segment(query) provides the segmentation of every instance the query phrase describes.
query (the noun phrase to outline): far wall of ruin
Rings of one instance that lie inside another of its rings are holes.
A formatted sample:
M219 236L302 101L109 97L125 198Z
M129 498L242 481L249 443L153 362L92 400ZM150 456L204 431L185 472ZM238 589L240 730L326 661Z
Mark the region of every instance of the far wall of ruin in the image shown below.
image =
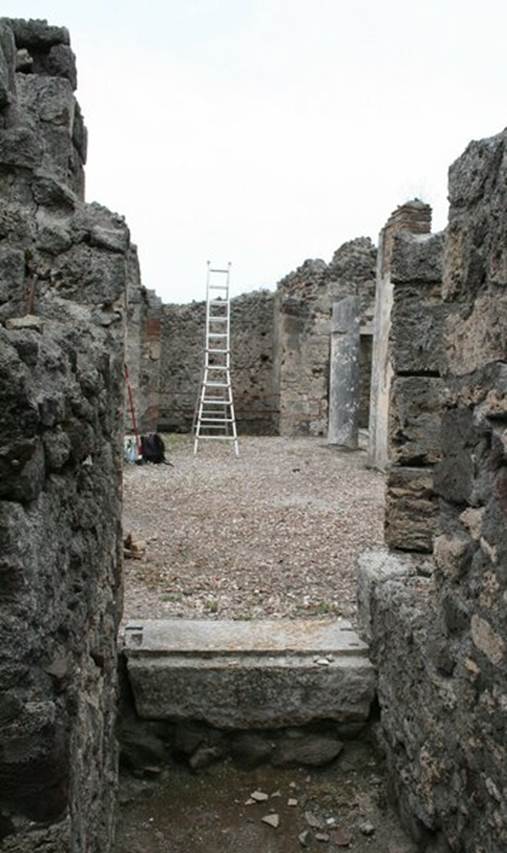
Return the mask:
M372 326L375 292L376 249L368 238L359 238L340 246L328 265L322 260L308 261L281 281L275 293L265 290L254 291L231 299L231 357L234 404L240 434L323 435L327 433L329 382L330 327L333 303L346 296L358 295L361 307L361 348L360 371L361 382L360 427L367 427L369 416L372 348ZM129 328L127 359L139 431L189 432L191 428L201 379L204 355L205 302L194 302L184 305L162 305L155 295L142 287L138 273L134 267L129 287ZM127 418L127 430L132 426L130 412Z

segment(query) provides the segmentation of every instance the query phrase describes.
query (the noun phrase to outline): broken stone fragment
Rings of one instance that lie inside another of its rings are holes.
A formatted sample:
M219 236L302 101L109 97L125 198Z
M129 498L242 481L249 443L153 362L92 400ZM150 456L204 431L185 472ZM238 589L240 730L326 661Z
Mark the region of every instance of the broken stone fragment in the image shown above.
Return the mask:
M371 821L367 820L363 821L359 824L359 829L362 834L366 836L372 836L375 832L375 828Z
M275 813L264 816L261 820L265 823L269 825L274 828L278 828L280 822L280 818L278 814Z
M304 812L304 817L308 825L313 828L321 828L321 820L313 813L309 811Z
M27 329L31 329L42 333L44 323L41 317L29 314L22 317L16 317L10 318L5 321L5 327L10 330Z
M328 842L330 841L330 837L328 833L322 832L317 832L315 835L315 839L320 842Z
M269 796L268 794L258 790L253 791L250 796L254 801L258 802L262 802L268 800Z
M305 830L299 834L298 837L299 842L302 847L307 847L308 845L308 840L310 835L309 830Z
M298 800L295 798L289 798L287 802L287 805L290 807L294 807L298 805Z

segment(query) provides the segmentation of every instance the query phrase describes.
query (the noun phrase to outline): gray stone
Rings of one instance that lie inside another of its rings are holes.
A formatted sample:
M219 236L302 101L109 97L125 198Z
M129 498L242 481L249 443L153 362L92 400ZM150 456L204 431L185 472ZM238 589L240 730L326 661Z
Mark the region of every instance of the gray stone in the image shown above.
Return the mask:
M363 552L358 559L357 574L357 586L358 616L361 635L367 642L371 642L373 625L372 614L372 604L378 592L377 587L390 579L416 575L417 565L414 559L407 555L396 554L383 547Z
M350 296L334 304L331 325L331 356L330 361L328 443L356 450L358 446L360 387L359 360L360 356L360 306L359 297Z
M292 622L210 622L177 620L143 623L142 632L127 632L128 641L126 650L129 676L134 693L137 711L141 717L156 719L200 719L223 729L271 728L300 724L323 718L344 722L357 722L367 719L374 692L374 673L366 655L366 648L346 623ZM319 667L312 661L319 646L327 654L333 654L333 661L328 668Z
M386 494L385 541L389 547L406 551L416 551L431 553L436 530L438 511L438 501L434 491L433 473L431 469L402 467L390 469L388 476Z
M299 738L282 738L277 744L271 760L274 767L321 766L330 763L339 755L343 748L343 744L337 739L327 736L303 732Z
M273 746L270 739L254 733L242 733L234 737L231 744L231 753L235 761L242 767L246 769L252 769L264 763L269 762L273 750Z
M433 465L441 460L441 413L444 396L444 386L441 378L417 376L399 376L392 380L389 419L389 445L391 461L396 465L410 466Z

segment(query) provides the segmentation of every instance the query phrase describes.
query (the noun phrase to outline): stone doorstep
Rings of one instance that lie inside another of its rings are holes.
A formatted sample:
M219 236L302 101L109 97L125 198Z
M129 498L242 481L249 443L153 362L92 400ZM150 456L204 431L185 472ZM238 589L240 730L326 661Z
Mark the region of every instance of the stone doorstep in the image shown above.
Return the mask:
M125 655L138 716L145 719L202 720L215 727L244 729L303 725L314 720L330 719L342 722L367 721L375 691L376 681L374 669L368 658L368 649L346 621L264 621L246 622L190 620L150 620L142 623L130 623L126 630Z

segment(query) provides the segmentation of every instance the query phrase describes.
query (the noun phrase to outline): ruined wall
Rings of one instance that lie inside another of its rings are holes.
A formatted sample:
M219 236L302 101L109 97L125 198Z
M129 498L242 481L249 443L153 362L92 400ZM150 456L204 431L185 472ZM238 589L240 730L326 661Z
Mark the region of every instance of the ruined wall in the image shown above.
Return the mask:
M277 428L281 435L323 435L327 433L329 371L329 341L332 304L345 296L358 295L361 301L361 321L364 332L368 331L371 322L375 289L375 273L376 249L368 238L359 238L344 244L335 253L329 265L321 260L309 260L279 283L276 294L275 367L274 387L278 400L279 414ZM360 425L364 427L365 399L368 395L369 381L368 347L364 345L362 361L362 421Z
M153 432L158 429L160 399L161 319L161 301L153 291L148 290L142 286L139 265L135 248L131 247L130 251L129 274L127 291L128 295L128 314L126 360L133 402L135 420L140 433ZM133 431L133 418L129 399L126 396L126 431Z
M507 849L506 767L507 625L507 270L505 240L507 225L507 135L505 131L494 138L472 143L449 171L450 216L446 238L442 294L445 311L441 335L443 395L441 442L442 460L435 467L434 488L440 500L439 533L434 546L434 574L428 577L428 560L365 555L361 575L363 623L372 636L372 653L379 672L378 687L382 728L394 793L404 816L423 848L438 839L438 851L501 853Z
M76 77L68 31L39 22L12 22L0 20L0 722L0 846L3 851L59 853L108 853L113 830L116 766L114 729L116 697L116 637L121 608L121 447L126 288L130 265L129 234L123 219L98 206L82 203L86 132L73 93Z
M429 234L431 230L431 207L416 199L399 206L391 215L379 236L378 259L377 263L373 339L370 410L369 427L369 464L373 467L383 470L389 466L388 437L388 419L390 392L393 369L391 358L391 349L389 344L393 298L393 283L391 275L391 263L395 236L402 231L418 234Z
M240 434L273 434L275 401L272 386L273 352L273 294L267 291L254 291L231 300L231 374L236 417ZM162 313L162 330L160 428L169 431L190 431L204 362L205 303L193 303L186 305L164 305Z
M402 231L394 238L391 265L393 300L389 341L390 359L393 373L390 388L388 423L388 453L390 460L387 483L385 523L385 541L389 547L398 549L431 552L437 519L438 503L433 487L433 468L441 458L441 412L444 396L443 382L440 376L442 365L442 325L446 310L441 297L443 250L443 235L415 235Z

